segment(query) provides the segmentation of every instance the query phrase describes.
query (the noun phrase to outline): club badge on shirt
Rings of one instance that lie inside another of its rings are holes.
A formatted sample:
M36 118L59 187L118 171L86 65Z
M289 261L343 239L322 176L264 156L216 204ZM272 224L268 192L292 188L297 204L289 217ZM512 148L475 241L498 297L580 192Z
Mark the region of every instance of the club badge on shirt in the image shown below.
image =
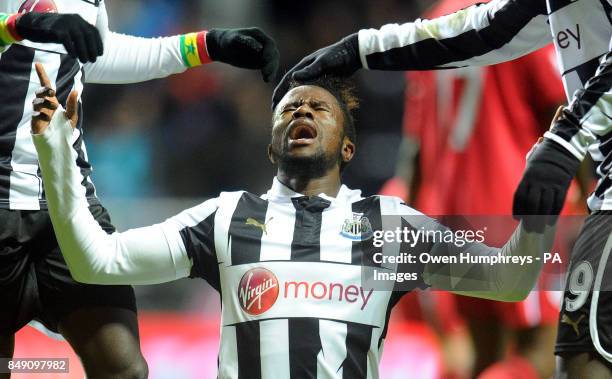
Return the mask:
M359 213L353 212L352 218L347 218L344 222L340 234L345 237L352 240L357 241L361 241L370 239L372 237L373 233L372 227L367 217L364 216L363 213Z

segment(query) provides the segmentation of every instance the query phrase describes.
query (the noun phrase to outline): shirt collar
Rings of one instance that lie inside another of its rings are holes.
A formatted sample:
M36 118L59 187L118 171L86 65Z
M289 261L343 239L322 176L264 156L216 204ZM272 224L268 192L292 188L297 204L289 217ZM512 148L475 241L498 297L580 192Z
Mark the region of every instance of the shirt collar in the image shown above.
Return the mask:
M265 199L271 201L286 202L291 200L291 198L305 196L305 195L294 191L282 183L275 176L272 185L265 195L261 196ZM352 190L343 184L340 189L336 197L332 197L322 193L318 195L320 197L334 203L340 202L347 203L351 203L359 200L362 198L361 194L361 190Z

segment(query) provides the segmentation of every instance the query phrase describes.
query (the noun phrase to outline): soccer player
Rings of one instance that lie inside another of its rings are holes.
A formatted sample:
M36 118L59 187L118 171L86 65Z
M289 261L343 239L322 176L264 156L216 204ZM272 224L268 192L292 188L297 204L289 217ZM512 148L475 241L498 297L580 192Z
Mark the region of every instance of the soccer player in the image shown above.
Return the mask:
M39 91L38 116L33 118L33 138L39 157L51 217L62 252L75 279L83 282L105 284L148 284L169 281L189 276L204 278L221 294L222 323L219 359L219 378L378 378L378 365L391 309L403 294L417 287L447 286L449 280L468 279L480 283L471 295L509 301L521 300L528 292L538 276L540 264L523 266L501 265L449 265L448 270L427 265L399 291L375 290L362 281L362 273L374 268L393 273L406 273L397 266L377 265L376 254L386 250L376 242L380 232L393 232L390 216L401 215L417 230L437 224L395 198L378 196L362 197L361 192L342 185L340 174L356 153L355 132L351 112L357 101L343 83L328 77L307 85L296 84L282 99L273 113L269 158L278 169L269 191L261 196L244 191L226 192L159 224L109 235L100 228L87 209L84 195L78 188L78 169L70 142L79 132L72 129L77 123L75 96L70 97L64 113L48 89ZM550 227L545 235L527 232L520 223L511 238L500 250L477 243L468 245L472 256L487 258L493 255L534 258L550 247ZM452 247L440 241L418 245L430 252ZM49 87L42 68L38 65L42 84Z
M128 286L96 286L77 283L71 277L57 245L49 217L36 154L29 133L37 84L34 62L42 62L46 65L55 95L63 105L72 89L81 94L84 83L129 83L164 77L212 61L219 61L241 67L261 69L265 80L272 78L278 65L278 53L272 40L258 29L216 29L164 38L148 39L119 34L109 31L104 1L58 0L1 1L0 7L0 181L0 357L12 357L14 349L14 333L33 319L39 320L51 331L61 333L79 356L89 377L138 378L147 376L147 367L140 351L133 289ZM91 170L81 133L74 143L80 185L78 189L86 196L90 211L102 228L109 233L114 231L108 215L97 198L90 176Z
M364 29L306 57L287 73L275 92L274 103L279 101L291 78L298 80L313 80L324 74L349 75L360 69L399 70L425 70L496 64L514 59L554 42L559 66L569 104L551 130L545 133L543 143L538 146L528 164L514 196L513 215L526 221L528 230L539 227L531 224L533 215L558 215L564 202L567 191L580 163L588 152L595 162L598 183L587 202L590 212L571 254L569 273L558 328L556 353L560 358L557 365L559 374L571 377L592 377L612 375L612 324L608 316L612 311L611 283L603 273L612 263L608 258L612 244L612 172L612 123L611 114L612 54L609 49L612 42L611 0L494 0L489 3L475 5L446 16L401 24L388 24L379 29Z

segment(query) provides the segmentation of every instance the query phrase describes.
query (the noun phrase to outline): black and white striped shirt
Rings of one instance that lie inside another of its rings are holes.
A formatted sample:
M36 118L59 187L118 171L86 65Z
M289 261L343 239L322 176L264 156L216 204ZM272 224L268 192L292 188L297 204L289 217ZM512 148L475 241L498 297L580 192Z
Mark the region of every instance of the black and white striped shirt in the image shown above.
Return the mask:
M37 210L46 208L45 195L37 157L30 135L30 125L33 109L32 102L35 97L34 91L40 86L34 67L36 61L44 65L50 80L57 92L57 99L64 105L70 92L76 89L81 95L84 83L134 83L182 72L186 69L181 56L179 36L153 39L137 38L108 31L108 18L103 0L54 0L58 13L76 13L97 27L103 39L105 52L95 63L82 64L69 56L61 45L34 43L26 40L13 44L0 53L0 208ZM82 132L74 141L74 148L77 152L77 163L80 168L81 188L91 205L98 203L90 177L92 168L88 160ZM0 2L0 13L13 14L18 12L24 0L8 0ZM79 127L82 131L83 114L79 105Z
M594 193L589 197L588 204L591 210L612 209L612 56L610 49L612 34L612 0L493 0L489 3L476 5L446 16L399 25L390 24L378 29L361 30L358 35L362 65L369 69L398 70L424 70L495 64L514 59L554 42L559 67L569 103L567 115L544 136L556 141L581 160L589 152L597 166L598 182Z
M188 255L193 261L191 276L204 278L222 294L222 327L219 360L219 378L376 378L389 315L392 308L404 292L376 291L362 287L362 266L372 264L372 256L376 250L369 241L360 241L351 234L343 233L344 224L366 217L374 230L381 230L382 214L418 213L405 206L396 198L374 196L363 199L360 192L342 186L336 198L326 196L308 197L295 193L275 179L272 188L262 197L244 191L225 193L168 221L176 223L181 239L176 241L175 249L185 248ZM425 286L421 280L415 280L413 287Z

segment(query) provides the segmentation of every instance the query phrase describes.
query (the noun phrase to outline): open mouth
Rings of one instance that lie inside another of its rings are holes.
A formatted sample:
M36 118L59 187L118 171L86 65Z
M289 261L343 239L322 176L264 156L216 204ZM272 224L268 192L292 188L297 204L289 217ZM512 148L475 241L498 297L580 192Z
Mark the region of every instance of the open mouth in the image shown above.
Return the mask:
M289 146L299 146L312 144L317 136L316 130L313 126L306 122L300 121L294 121L289 134Z

